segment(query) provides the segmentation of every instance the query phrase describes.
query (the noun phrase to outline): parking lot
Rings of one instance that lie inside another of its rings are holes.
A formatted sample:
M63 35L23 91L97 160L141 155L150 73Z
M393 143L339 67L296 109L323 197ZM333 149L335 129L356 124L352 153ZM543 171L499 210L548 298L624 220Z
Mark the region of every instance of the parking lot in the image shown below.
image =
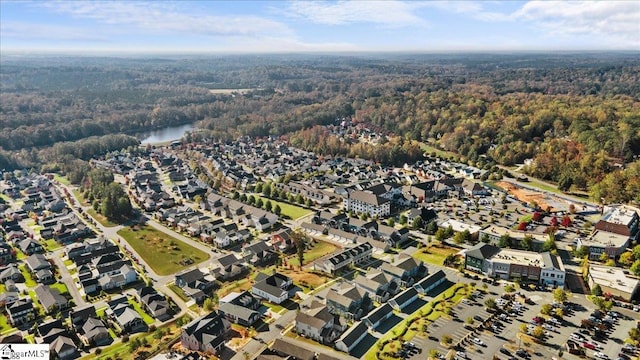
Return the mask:
M415 336L411 342L423 350L422 354L414 354L410 359L423 359L432 349L436 349L442 354L455 355L456 351L463 351L467 359L478 360L491 359L494 355L501 359L521 358L514 353L519 348L524 349L529 359L549 360L554 357L558 358L559 350L563 351L562 359L578 359L579 357L568 353L565 345L571 334L579 331L583 319L587 319L597 307L583 295L575 295L569 300L572 309L555 326L548 322L545 326L546 335L544 341L539 343L532 341L530 337L520 337L521 324L530 324L533 318L540 315L541 305L553 303L553 293L545 291L520 291L531 303L526 304L523 297L516 297L510 305L518 303L520 310L508 315L497 315L493 318L485 309L484 302L489 298L497 299L504 293L502 284L495 285L487 284L487 293L472 300L466 300L455 306L451 315L441 317L429 326L427 337ZM597 341L593 338L593 332L584 335L585 341L600 347L595 350L585 349L587 358L593 358L596 350L605 354L612 360L617 358L629 330L638 318L638 313L631 310L616 307L613 309L621 314L621 319L617 321L605 339ZM452 337L454 345L463 340L458 347L449 349L439 343L445 334ZM483 321L489 318L484 328L474 329L464 324L469 317L474 319L472 326L476 327ZM478 339L480 345L473 342L474 337ZM497 306L502 309L506 306Z

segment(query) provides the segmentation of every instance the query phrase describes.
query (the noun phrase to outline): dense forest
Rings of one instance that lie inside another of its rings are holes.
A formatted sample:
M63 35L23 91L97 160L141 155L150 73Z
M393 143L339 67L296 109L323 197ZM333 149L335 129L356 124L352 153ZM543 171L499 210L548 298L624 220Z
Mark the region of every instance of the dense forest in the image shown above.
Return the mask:
M171 58L130 58L2 57L0 72L0 168L39 167L59 167L116 149L136 146L135 132L164 127L192 123L205 130L191 136L230 140L240 136L287 135L293 144L323 153L360 156L391 165L420 158L421 141L457 153L467 161L510 166L530 159L524 170L530 175L557 183L561 189L591 189L594 197L622 201L640 198L638 189L640 142L640 58L637 53L570 53L564 54L354 55L272 55ZM318 125L331 125L345 116L387 133L400 135L374 147L340 138ZM627 190L615 193L595 184L623 181L616 186ZM235 93L219 89L245 89Z

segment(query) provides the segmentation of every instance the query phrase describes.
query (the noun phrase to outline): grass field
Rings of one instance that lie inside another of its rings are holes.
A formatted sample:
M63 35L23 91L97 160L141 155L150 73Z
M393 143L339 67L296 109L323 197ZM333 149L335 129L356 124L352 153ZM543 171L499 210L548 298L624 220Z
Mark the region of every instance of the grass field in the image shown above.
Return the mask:
M295 220L299 218L303 217L312 213L314 211L297 206L275 200L270 199L263 197L254 194L257 202L258 197L264 201L270 200L274 207L277 203L281 209L281 215Z
M1 315L0 316L0 334L4 335L5 334L6 334L18 329L13 328L9 322L8 316L7 316L3 314Z
M25 279L25 285L28 287L35 287L38 283L32 278L31 274L27 271L26 267L27 266L23 264L18 267Z
M52 239L47 239L49 240L44 240L45 246L48 252L49 251L54 251L63 247L59 243Z
M424 261L426 263L442 266L447 255L457 253L459 250L447 247L440 247L430 246L430 247L419 249L412 256L417 259Z
M139 303L133 299L128 299L129 305L130 303L133 307L135 311L139 313L143 320L147 325L152 324L156 321L148 314L144 311Z
M435 153L436 156L445 159L453 158L457 159L462 157L462 156L453 152L442 150L431 145L426 143L421 143L421 148L424 152L428 154Z
M61 293L59 294L64 294L69 293L67 286L63 283L55 283L49 286L52 288L56 289Z
M58 181L59 182L64 185L68 186L70 185L70 181L64 176L58 174L54 174L54 180Z
M148 226L143 226L138 230L128 227L122 229L117 233L124 238L156 273L160 275L169 275L180 271L194 264L200 263L208 259L210 255L162 232ZM180 263L189 259L193 260L193 263Z
M97 213L96 211L91 208L86 210L87 214L92 217L102 225L105 227L114 227L120 225L115 223L114 223L101 214Z
M332 280L332 278L305 271L292 270L279 268L278 272L292 278L294 285L299 287L304 291L302 292L308 293L313 290Z
M243 278L229 283L224 286L217 291L218 298L222 298L232 292L240 292L248 290L252 287L253 283L247 279ZM257 271L255 274L257 275Z
M304 254L304 261L303 265L306 265L323 256L333 253L338 248L334 245L320 240L315 240L315 243L313 243L311 248L306 250ZM286 258L286 263L296 267L300 267L299 263L298 256L295 254Z
M181 288L174 284L170 284L166 286L176 294L179 298L185 302L188 302L190 299L184 292Z

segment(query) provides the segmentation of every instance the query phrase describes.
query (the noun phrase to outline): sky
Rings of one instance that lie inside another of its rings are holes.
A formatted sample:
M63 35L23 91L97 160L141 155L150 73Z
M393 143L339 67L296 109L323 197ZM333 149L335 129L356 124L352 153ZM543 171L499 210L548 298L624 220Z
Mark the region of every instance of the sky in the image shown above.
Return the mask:
M85 52L228 53L317 52L397 52L520 51L630 50L640 50L640 0L612 1L366 1L205 1L16 1L0 0L0 51Z

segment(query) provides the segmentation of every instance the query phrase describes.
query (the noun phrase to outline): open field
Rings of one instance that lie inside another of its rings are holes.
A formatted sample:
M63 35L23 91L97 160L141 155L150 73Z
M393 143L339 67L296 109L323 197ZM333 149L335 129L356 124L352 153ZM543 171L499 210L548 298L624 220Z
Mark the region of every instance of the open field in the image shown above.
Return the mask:
M545 200L547 196L543 193L520 188L508 182L500 181L495 183L496 185L505 190L510 194L513 195L520 201L527 203L535 202L540 208L545 209L549 206L553 212L554 208Z
M459 251L453 248L447 247L441 247L432 246L423 248L417 250L412 256L417 259L429 264L439 265L442 266L446 257L451 254L455 254Z
M94 218L97 221L103 226L106 227L114 227L119 225L117 224L112 222L104 216L103 215L96 212L96 211L91 208L86 210L87 214Z
M124 238L136 251L153 270L160 275L169 275L180 271L188 267L202 262L206 260L210 257L208 254L162 232L148 226L144 226L138 229L127 227L120 230L118 234Z
M287 217L291 219L296 220L307 215L311 214L313 211L294 205L282 202L264 197L254 194L256 201L259 197L265 203L268 199L272 203L275 208L276 203L280 206L281 210L281 216Z
M304 254L304 261L303 265L309 264L315 260L324 256L332 253L338 249L336 246L330 243L318 240L314 240L310 249L307 249ZM296 267L300 267L299 260L297 254L289 255L285 260L287 265L290 265Z
M58 174L54 174L54 180L58 181L59 182L64 185L68 186L70 185L70 181L64 176Z
M286 270L278 269L278 273L279 272L293 279L294 284L300 287L306 293L321 286L322 285L332 280L330 277L308 272L304 271L292 270Z

